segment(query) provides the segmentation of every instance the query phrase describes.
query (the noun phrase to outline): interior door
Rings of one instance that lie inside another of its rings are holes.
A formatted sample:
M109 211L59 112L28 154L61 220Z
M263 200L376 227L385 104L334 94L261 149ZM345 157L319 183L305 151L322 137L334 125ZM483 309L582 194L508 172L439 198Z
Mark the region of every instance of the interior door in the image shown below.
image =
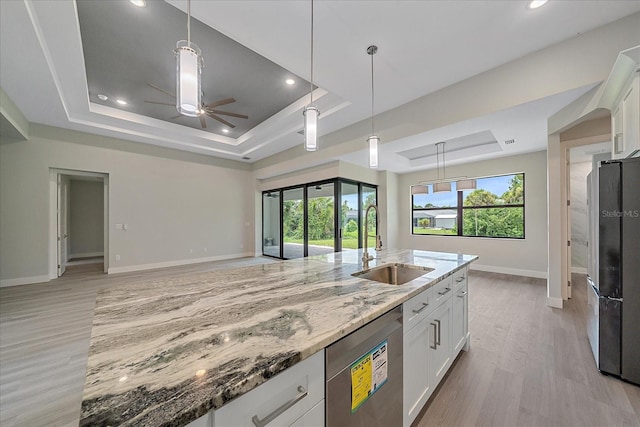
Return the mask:
M57 221L58 263L57 268L58 277L62 276L66 269L66 265L68 258L68 221L67 214L69 187L69 180L61 174L58 174L57 179Z

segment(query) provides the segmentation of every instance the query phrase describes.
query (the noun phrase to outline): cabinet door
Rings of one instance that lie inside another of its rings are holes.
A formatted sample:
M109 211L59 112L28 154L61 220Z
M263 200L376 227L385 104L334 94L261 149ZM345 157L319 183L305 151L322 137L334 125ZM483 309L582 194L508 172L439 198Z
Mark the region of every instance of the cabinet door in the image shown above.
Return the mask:
M452 357L455 358L461 349L465 346L468 326L467 310L468 306L468 301L467 286L464 286L457 290L453 297L452 304L452 319L451 330L453 353Z
M623 132L623 108L622 103L612 111L612 131L613 135L612 142L612 159L624 158L624 144L625 140Z
M639 78L637 74L624 97L622 103L623 116L622 121L624 146L623 157L627 157L640 148L640 95Z
M292 424L290 427L316 427L325 425L325 401L324 399L317 404L310 410Z
M423 319L403 335L403 425L406 427L410 426L423 407L430 395L432 390L430 386L429 377L429 333L428 329L429 325L427 319Z
M442 379L450 366L452 361L450 341L450 334L452 311L452 300L449 299L436 309L432 315L427 318L429 325L429 359L430 385L435 388Z

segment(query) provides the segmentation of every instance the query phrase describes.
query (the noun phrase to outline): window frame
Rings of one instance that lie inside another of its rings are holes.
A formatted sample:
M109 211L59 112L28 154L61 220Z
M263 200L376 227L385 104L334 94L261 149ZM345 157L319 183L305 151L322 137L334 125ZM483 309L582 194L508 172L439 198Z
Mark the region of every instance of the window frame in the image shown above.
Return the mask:
M464 206L463 190L456 190L457 196L457 205L450 207L440 207L416 208L414 202L415 195L410 193L411 205L411 219L410 224L412 236L444 236L453 237L476 238L502 239L517 240L524 240L526 237L526 211L525 207L526 201L526 181L524 172L515 172L503 174L464 179L481 179L494 178L508 176L522 175L522 183L523 191L521 204L508 204L494 205L472 206ZM498 208L522 208L522 237L498 236L476 236L463 234L463 217L465 210L470 211L480 209L495 209ZM457 215L456 220L457 234L417 233L414 232L414 212L437 211L443 210L455 210Z

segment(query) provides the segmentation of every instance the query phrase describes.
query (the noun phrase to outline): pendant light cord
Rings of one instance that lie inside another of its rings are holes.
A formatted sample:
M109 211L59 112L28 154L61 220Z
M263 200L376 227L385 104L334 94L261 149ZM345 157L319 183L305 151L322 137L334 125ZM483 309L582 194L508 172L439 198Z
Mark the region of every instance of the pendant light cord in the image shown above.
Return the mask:
M191 47L190 36L191 31L190 26L190 0L187 0L187 5L188 23L187 21L188 36L187 40L188 42L188 46Z
M374 101L375 97L374 90L374 61L373 57L375 52L371 54L370 53L371 59L371 90L372 94L371 103L371 130L372 136L375 135L374 130Z
M313 72L314 50L314 4L313 0L311 0L311 68L310 91L310 98L311 100L310 105L314 104L313 103Z

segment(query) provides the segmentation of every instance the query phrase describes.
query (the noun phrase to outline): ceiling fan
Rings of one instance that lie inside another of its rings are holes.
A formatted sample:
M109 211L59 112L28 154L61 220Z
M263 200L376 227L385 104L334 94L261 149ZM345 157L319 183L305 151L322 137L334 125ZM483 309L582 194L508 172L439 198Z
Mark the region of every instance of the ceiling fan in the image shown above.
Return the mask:
M207 128L205 117L206 116L210 117L231 128L235 128L236 126L221 117L219 115L248 119L247 115L240 114L216 109L216 107L232 103L236 101L234 98L226 98L205 104L204 101L201 107L201 113L198 117L202 128ZM150 83L147 83L148 86L172 97L175 99L175 95L161 88ZM150 101L143 101L146 103L161 105L165 105L175 107L175 102L171 103ZM173 120L184 116L180 114L169 118Z

